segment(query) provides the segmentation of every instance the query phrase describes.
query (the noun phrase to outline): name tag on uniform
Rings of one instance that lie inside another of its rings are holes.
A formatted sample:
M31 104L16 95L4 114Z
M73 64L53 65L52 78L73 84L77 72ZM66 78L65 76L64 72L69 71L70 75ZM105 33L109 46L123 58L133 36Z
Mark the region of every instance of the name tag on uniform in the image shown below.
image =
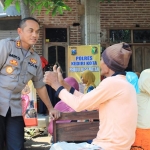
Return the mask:
M37 69L37 65L34 64L30 62L28 62L29 65Z

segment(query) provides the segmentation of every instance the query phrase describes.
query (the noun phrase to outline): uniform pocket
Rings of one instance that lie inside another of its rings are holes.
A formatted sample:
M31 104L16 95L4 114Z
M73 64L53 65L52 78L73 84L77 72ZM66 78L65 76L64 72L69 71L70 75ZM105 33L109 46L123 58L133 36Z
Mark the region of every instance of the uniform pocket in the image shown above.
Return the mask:
M33 75L36 76L36 69L33 67L28 67L28 73Z
M20 69L18 68L20 68L20 64L19 60L16 59L11 57L8 57L5 63L1 69L0 73L1 71L1 74L6 75L11 78L17 78L18 74L20 73Z
M17 78L19 73L19 70L18 66L13 66L9 64L10 65L5 65L1 70L1 74L2 74L8 77L13 78Z
M1 87L5 88L9 90L14 90L14 87L15 89L17 83L18 83L19 78L19 74L20 70L17 66L12 66L9 64L8 66L7 64L1 69L0 74L0 83Z
M24 77L24 82L23 80L24 84L28 84L26 83L33 78L35 75L36 77L36 68L35 68L31 66L30 65L27 69L27 71Z

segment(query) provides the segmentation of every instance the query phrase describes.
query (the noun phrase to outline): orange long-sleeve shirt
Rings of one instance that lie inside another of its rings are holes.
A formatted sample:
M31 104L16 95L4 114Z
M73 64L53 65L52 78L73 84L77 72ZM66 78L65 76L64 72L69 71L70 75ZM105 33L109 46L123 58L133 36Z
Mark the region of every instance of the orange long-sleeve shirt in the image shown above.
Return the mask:
M60 92L59 97L66 103L76 111L89 110L93 110L98 109L99 111L99 115L100 123L99 130L97 134L97 137L93 140L93 144L101 146L104 150L129 150L134 141L135 137L135 133L137 121L137 108L136 93L134 88L131 84L126 81L125 76L121 75L116 75L118 76L109 77L103 80L97 87L97 88L86 94L83 94L77 91L74 92L74 95L70 94L67 90L64 89Z

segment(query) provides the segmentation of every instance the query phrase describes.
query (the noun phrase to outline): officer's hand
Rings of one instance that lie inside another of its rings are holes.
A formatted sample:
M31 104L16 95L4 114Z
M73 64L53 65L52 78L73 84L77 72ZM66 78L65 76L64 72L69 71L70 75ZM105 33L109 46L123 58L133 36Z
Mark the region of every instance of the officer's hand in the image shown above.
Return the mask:
M56 111L53 107L53 109L50 109L49 114L50 119L55 120L56 120L60 117L60 113L57 109Z

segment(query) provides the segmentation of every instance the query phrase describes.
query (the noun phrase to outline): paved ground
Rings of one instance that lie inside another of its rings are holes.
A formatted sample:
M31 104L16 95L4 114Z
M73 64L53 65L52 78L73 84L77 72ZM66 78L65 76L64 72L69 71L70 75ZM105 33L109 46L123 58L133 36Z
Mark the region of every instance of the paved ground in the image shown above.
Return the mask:
M49 150L50 148L50 144L51 136L43 135L39 136L35 137L37 138L28 139L26 140L25 145L25 150Z

